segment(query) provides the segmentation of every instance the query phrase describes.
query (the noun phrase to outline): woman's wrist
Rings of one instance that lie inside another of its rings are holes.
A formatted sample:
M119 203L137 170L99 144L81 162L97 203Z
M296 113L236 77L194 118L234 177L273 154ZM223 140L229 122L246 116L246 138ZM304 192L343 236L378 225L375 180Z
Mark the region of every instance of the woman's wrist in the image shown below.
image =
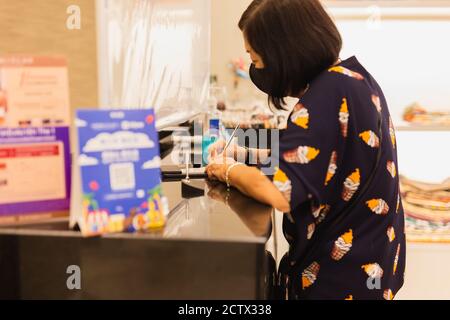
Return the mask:
M245 166L245 164L240 162L236 162L236 163L229 165L226 170L225 177L225 182L228 188L230 188L232 184L230 175L233 169L238 166Z

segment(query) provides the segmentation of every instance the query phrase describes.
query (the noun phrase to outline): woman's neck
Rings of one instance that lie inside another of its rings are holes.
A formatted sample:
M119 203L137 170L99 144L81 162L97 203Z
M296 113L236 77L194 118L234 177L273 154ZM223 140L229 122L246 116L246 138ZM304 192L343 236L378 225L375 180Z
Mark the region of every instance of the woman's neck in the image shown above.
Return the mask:
M307 84L306 88L299 94L293 97L300 99L303 95L307 92L309 88L309 84ZM331 66L333 67L339 65L342 61L339 57L336 62Z

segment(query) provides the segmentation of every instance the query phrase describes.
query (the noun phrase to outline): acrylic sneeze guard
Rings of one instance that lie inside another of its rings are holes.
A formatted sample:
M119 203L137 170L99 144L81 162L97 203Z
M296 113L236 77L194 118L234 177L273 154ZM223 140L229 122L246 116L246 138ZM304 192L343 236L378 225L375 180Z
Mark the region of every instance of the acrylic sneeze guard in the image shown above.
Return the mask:
M210 65L210 0L97 0L98 48L100 104L101 108L154 108L156 112L158 129L182 122L194 115L205 110L209 85Z

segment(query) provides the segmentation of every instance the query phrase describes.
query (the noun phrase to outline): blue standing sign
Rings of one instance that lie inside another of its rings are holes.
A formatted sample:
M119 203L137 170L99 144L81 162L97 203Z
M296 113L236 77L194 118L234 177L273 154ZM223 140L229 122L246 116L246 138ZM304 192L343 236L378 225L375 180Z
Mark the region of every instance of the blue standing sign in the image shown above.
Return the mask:
M153 110L78 110L75 122L78 140L77 166L79 167L82 193L81 202L81 215L78 220L82 232L86 235L93 235L114 232L145 230L164 226L167 209L167 199L162 196L161 183L159 141L155 126L155 116Z

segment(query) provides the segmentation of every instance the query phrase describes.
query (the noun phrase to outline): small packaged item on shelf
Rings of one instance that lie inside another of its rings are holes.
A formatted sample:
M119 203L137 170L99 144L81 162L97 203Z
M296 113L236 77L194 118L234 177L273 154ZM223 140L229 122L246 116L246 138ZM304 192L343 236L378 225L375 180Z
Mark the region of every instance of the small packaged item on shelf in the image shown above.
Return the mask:
M450 126L450 111L429 111L416 102L406 108L403 115L403 119L407 122L417 125L431 125Z
M217 141L221 136L221 123L220 119L210 119L209 124L209 130L204 133L202 139L202 165L205 166L208 164L209 148L209 147Z
M402 201L405 214L407 239L410 241L429 242L450 242L450 178L439 184L435 184L427 183L411 180L401 175L401 187Z
M222 122L226 128L235 128L239 122L241 129L281 129L285 127L286 123L286 116L282 114L275 114L270 111L268 107L263 107L264 104L259 102L255 102L253 107L249 108L245 106L239 107L229 107L222 113Z

